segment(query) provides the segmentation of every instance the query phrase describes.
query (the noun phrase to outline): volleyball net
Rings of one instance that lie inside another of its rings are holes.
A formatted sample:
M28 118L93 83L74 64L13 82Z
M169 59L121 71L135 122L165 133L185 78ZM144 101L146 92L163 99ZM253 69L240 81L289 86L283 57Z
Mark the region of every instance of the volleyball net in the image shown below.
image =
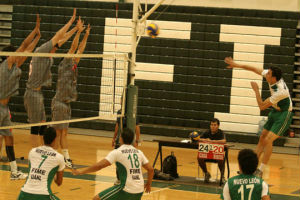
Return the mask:
M10 85L5 82L14 81L19 81L18 95L9 96L1 95L0 103L6 107L5 99L9 99L7 106L9 109L12 117L11 121L14 122L10 125L2 125L0 129L25 128L33 126L50 125L70 123L75 123L92 120L114 120L118 117L124 116L127 83L128 65L129 60L126 54L76 54L54 53L27 53L5 52L0 52L0 57L27 57L26 61L20 68L22 72L21 78L11 79L1 71L1 84L4 90L11 91ZM38 118L42 115L39 108L41 105L45 107L46 122L37 123L29 119ZM53 59L53 64L49 68L52 72L42 69L44 63L52 62ZM76 58L80 58L80 62L75 66L73 62ZM72 66L68 65L66 60L71 60ZM7 67L3 61L0 68ZM54 117L55 114L60 117ZM31 92L32 94L26 97Z

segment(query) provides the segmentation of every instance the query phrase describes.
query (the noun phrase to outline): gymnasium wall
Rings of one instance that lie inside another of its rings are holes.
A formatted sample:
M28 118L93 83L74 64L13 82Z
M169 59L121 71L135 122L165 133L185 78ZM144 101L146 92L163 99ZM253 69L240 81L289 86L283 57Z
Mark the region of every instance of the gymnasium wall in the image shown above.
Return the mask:
M300 11L300 2L297 0L284 0L286 1L278 0L262 0L264 1L256 0L242 0L244 1L236 0L203 0L199 1L193 0L166 0L162 3L166 5L170 5L192 6L212 7L235 8L245 9L266 10L289 11L295 12ZM140 0L141 3L155 4L159 0ZM111 2L119 2L119 0L94 0L92 1ZM132 0L124 0L124 2L128 3L132 3L134 1Z
M166 0L162 3L167 5L170 4L174 5L191 6L215 7L232 8L248 9L263 10L267 10L288 11L300 11L300 2L297 0L284 0L286 1L278 0L242 0L244 1L236 0L203 0L199 1L189 0ZM158 1L156 0L141 0L141 2L155 3ZM125 2L133 2L133 0L125 0Z
M268 111L260 112L256 104L256 100L250 86L250 80L255 80L261 85L263 98L269 96L267 83L260 77L244 71L226 69L224 58L230 56L242 63L251 64L260 68L267 68L272 65L280 67L283 71L285 80L291 92L293 80L296 28L300 17L299 12L256 10L206 7L169 6L165 12L161 13L167 6L163 4L148 20L159 24L161 31L160 37L153 39L146 36L140 40L137 50L137 60L136 83L139 87L138 114L141 123L146 124L163 125L193 128L207 128L212 117L218 117L222 122L221 128L227 131L234 131L252 133L256 132L258 122ZM42 19L41 29L42 37L41 44L51 38L54 34L71 16L73 7L78 7L78 13L86 22L91 23L92 29L85 53L130 52L130 32L132 12L132 4L119 4L118 20L115 19L115 3L101 2L71 1L30 1L22 2L14 4L12 34L12 44L19 45L35 24L35 13L39 13ZM79 65L78 92L78 101L72 104L72 116L76 118L94 116L102 112L99 105L101 97L104 93L101 86L101 80L106 77L103 73L101 60L82 59ZM10 107L15 120L25 122L26 116L23 104L23 96L28 75L28 60L23 69L21 84L20 95L13 98ZM54 77L53 87L44 91L46 110L49 117L51 100L55 93L55 85L58 59L52 69ZM71 125L86 128L113 130L113 124L105 125L95 122L74 123ZM66 52L70 42L59 51Z

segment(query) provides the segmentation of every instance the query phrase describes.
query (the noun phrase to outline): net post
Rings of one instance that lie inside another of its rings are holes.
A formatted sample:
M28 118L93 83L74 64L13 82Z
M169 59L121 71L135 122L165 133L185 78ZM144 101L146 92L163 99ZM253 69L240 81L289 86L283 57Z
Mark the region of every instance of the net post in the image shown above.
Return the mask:
M132 29L131 48L131 53L128 55L130 59L128 70L128 82L126 100L126 111L125 115L126 119L126 125L123 125L130 129L135 133L136 122L137 104L137 94L138 88L134 84L135 72L135 68L137 40L137 28L139 21L138 17L139 11L140 1L138 0L134 0L133 3L132 25Z
M127 89L126 108L126 124L127 128L131 129L135 134L136 121L137 115L137 111L138 93L138 87L134 85L129 85Z
M137 29L138 25L147 19L164 1L165 0L161 0L155 4L151 10L146 13L144 17L140 20L139 18L139 14L140 0L133 0L132 26L132 35L131 42L132 40L131 48L131 52L130 63L128 71L128 85L127 89L126 108L126 126L132 130L135 134L137 108L138 88L138 87L134 85L135 78L136 56L136 50L138 42L137 41Z

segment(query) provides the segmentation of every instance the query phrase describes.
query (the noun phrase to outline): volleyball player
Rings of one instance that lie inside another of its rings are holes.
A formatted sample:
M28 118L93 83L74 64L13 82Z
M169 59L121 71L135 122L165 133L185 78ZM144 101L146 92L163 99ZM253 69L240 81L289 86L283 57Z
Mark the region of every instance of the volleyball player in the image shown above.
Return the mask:
M58 77L56 90L56 94L52 101L52 121L71 120L71 111L70 102L76 101L77 97L77 92L76 88L78 71L77 66L81 58L64 58L61 62L58 67ZM65 123L63 124L58 124L53 126L56 130L59 143L63 153L65 161L67 167L73 168L73 164L71 159L69 155L67 138L69 123ZM81 42L78 47L79 38L81 33L84 29L80 16L77 25L77 32L74 38L71 46L67 54L74 54L77 49L77 54L82 54L86 46L87 40L90 33L90 24L87 28L84 36Z
M119 185L115 185L103 191L96 195L93 199L96 200L112 200L121 199L140 200L144 192L150 192L153 175L153 169L148 160L144 155L143 152L135 148L132 144L134 139L134 135L133 131L127 128L124 128L121 134L121 139L120 137L121 145L119 148L112 151L103 159L97 163L87 168L78 170L73 169L73 175L80 175L92 172L98 171L115 163L117 164L117 168L119 173L121 183ZM146 169L148 173L148 179L145 185L144 183L142 169L142 167Z
M41 90L43 86L47 87L51 86L52 79L51 76L51 67L53 63L53 58L49 57L33 57L30 64L30 68L28 80L26 86L26 90L24 96L24 104L28 117L28 123L38 123L46 121L46 117L44 105L44 99ZM56 33L52 39L45 43L35 50L35 53L53 53L76 32L76 28L73 28L71 31L67 32L68 30L75 20L76 16L76 9L73 10L73 15L69 21ZM40 140L43 138L38 136L41 136L46 127L47 126L35 126L31 128L31 138L32 146L35 147L39 146Z
M260 93L259 88L256 82L251 82L251 86L255 93L258 106L259 106L260 110L264 110L270 107L272 108L268 116L268 119L261 134L258 144L256 148L256 152L259 159L263 152L264 153L260 167L257 169L256 174L257 176L262 177L262 173L270 158L272 153L273 146L273 142L278 138L282 136L289 127L292 121L292 102L290 96L289 90L287 86L282 77L282 73L280 69L276 67L271 67L267 70L259 69L255 67L246 65L237 64L231 57L227 57L224 62L228 64L228 68L241 68L255 73L264 77L269 84L269 88L271 95L268 99L262 100Z
M20 67L25 61L27 57L17 56L2 56L2 62L0 65L0 126L11 126L11 117L10 112L8 107L8 103L11 97L17 95L19 87L19 82L21 75L21 71ZM11 129L1 129L0 133L4 138L6 147L6 151L8 159L10 163L11 176L10 177L11 180L24 179L28 176L25 174L20 171L18 171L15 157L14 146L14 141ZM41 36L40 31L40 19L38 14L37 16L35 29L30 33L17 50L11 45L3 48L2 51L6 51L11 52L15 51L18 52L32 52L36 46Z

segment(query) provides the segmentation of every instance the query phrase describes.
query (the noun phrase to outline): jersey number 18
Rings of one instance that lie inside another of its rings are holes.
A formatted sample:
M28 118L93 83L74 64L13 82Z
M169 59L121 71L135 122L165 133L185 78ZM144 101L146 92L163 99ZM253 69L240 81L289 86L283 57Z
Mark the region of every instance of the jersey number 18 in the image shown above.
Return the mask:
M129 154L128 159L129 159L131 163L131 167L134 168L135 165L135 168L139 168L140 164L137 154L133 154L133 160L131 154Z

